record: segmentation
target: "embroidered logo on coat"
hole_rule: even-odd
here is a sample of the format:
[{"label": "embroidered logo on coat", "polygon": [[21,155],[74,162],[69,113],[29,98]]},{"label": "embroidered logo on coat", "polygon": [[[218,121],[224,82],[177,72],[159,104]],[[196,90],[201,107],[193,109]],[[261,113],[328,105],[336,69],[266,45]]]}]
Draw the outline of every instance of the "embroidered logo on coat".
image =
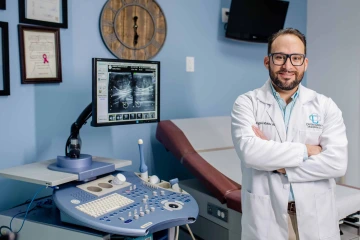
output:
[{"label": "embroidered logo on coat", "polygon": [[312,122],[314,124],[319,124],[319,123],[321,119],[321,118],[318,114],[314,113],[310,115],[309,118]]},{"label": "embroidered logo on coat", "polygon": [[321,123],[320,125],[321,117],[319,114],[315,113],[314,113],[310,115],[309,114],[309,118],[312,123],[306,123],[306,126],[309,128],[322,129],[323,127],[323,126]]}]

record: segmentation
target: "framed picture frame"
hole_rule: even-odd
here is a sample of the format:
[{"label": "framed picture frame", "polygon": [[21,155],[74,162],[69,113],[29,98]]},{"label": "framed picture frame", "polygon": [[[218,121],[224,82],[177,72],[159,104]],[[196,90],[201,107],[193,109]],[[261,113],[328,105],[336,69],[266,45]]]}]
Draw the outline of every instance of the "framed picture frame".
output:
[{"label": "framed picture frame", "polygon": [[6,96],[10,95],[10,77],[9,58],[9,40],[8,23],[6,22],[0,22],[0,96]]},{"label": "framed picture frame", "polygon": [[24,23],[49,27],[60,28],[68,28],[68,0],[19,0],[19,22]]},{"label": "framed picture frame", "polygon": [[60,45],[60,30],[57,28],[53,28],[23,25],[18,25],[20,54],[21,76],[21,81],[23,84],[32,83],[58,83],[62,82],[61,58]]},{"label": "framed picture frame", "polygon": [[6,0],[0,0],[0,10],[6,10]]}]

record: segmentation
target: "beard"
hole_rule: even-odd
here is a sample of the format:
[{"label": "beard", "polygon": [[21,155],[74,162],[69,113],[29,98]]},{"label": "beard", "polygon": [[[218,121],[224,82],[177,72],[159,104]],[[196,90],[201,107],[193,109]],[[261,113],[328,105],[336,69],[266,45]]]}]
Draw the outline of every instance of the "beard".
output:
[{"label": "beard", "polygon": [[[270,79],[271,79],[273,84],[282,90],[286,90],[286,91],[295,89],[301,82],[304,76],[304,70],[303,72],[293,71],[282,70],[275,72],[269,67],[269,73]],[[292,81],[288,80],[290,79],[285,78],[285,80],[287,81],[283,82],[278,78],[278,74],[283,72],[287,72],[292,73],[295,75],[295,79]]]}]

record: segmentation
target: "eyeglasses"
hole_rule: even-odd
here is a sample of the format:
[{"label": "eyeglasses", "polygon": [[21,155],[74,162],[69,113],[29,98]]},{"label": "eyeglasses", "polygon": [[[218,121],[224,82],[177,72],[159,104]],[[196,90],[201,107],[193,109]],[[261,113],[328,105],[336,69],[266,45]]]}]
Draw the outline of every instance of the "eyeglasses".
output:
[{"label": "eyeglasses", "polygon": [[291,62],[293,66],[300,66],[304,63],[305,57],[305,55],[303,54],[292,54],[276,53],[272,53],[267,56],[271,57],[274,64],[275,65],[281,66],[285,64],[288,58],[290,58],[290,62]]}]

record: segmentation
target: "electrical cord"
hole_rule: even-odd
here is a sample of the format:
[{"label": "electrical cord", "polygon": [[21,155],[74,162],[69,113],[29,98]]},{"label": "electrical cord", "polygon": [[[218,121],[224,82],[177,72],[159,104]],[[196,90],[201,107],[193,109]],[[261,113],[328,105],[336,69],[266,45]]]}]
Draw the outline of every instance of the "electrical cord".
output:
[{"label": "electrical cord", "polygon": [[[47,188],[47,185],[44,189],[43,185],[42,187],[40,187],[33,197],[27,208],[26,213],[21,226],[19,230],[16,232],[14,233],[19,233],[21,230],[24,224],[30,209],[31,205],[33,202],[36,196],[43,190]],[[17,215],[14,215],[10,222],[10,229],[13,233],[14,232],[11,227],[13,219],[18,215],[20,214],[15,214]]]},{"label": "electrical cord", "polygon": [[[175,238],[173,239],[178,240],[179,234],[179,232],[180,230],[178,225],[176,228],[175,226]],[[196,240],[188,224],[186,224],[186,226],[190,235],[191,235],[192,239],[192,240]]]},{"label": "electrical cord", "polygon": [[[13,208],[14,208],[27,204],[31,201],[31,197],[30,199],[28,199],[24,202],[17,205],[10,207]],[[39,200],[51,197],[51,195],[47,195],[49,196],[45,196],[34,199],[34,201],[38,201]],[[48,188],[58,189],[58,187],[56,187],[48,186]]]},{"label": "electrical cord", "polygon": [[[30,208],[37,195],[43,190],[47,188],[49,186],[43,187],[43,186],[38,189],[38,190],[34,195],[27,208],[27,210],[16,214],[13,216],[10,222],[9,227],[5,226],[1,226],[0,229],[0,236],[3,236],[2,231],[2,229],[7,229],[12,232],[18,234],[21,230],[22,229],[27,217],[28,213],[34,210],[39,206],[37,205],[32,209],[30,211]],[[17,232],[14,232],[12,228],[12,222],[16,216],[21,215],[19,214],[24,214],[25,212],[25,216],[23,220],[22,224],[20,228]]]},{"label": "electrical cord", "polygon": [[176,232],[175,236],[175,240],[178,240],[179,232],[179,226],[178,226],[176,227],[175,228],[175,232]]},{"label": "electrical cord", "polygon": [[186,224],[186,226],[193,240],[196,240],[188,224]]},{"label": "electrical cord", "polygon": [[[9,232],[13,232],[11,228],[6,226],[1,226],[0,229],[0,237],[5,235],[2,234],[2,229],[7,229],[11,231]],[[17,214],[13,216],[13,218],[19,215],[26,213],[26,211],[22,211],[24,212],[17,213]],[[39,207],[38,205],[36,206],[27,213],[29,213],[38,208]]]}]

